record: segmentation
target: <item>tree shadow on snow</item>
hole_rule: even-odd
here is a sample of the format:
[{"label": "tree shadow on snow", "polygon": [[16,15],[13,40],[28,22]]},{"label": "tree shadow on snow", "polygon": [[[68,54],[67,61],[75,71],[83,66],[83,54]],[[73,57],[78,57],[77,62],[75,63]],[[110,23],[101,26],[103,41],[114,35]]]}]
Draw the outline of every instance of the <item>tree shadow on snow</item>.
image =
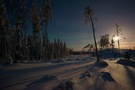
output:
[{"label": "tree shadow on snow", "polygon": [[125,66],[124,67],[126,71],[127,72],[125,72],[128,77],[128,78],[131,83],[130,82],[131,89],[129,90],[135,90],[135,86],[134,88],[135,84],[135,79],[134,70],[132,71],[129,67]]},{"label": "tree shadow on snow", "polygon": [[[114,89],[113,89],[112,85],[113,86],[116,88],[119,88],[120,87],[118,82],[113,78],[109,72],[102,72],[98,74],[96,78],[95,82],[93,86],[93,89],[91,90],[116,90]],[[124,90],[122,89],[121,89],[119,90]],[[110,88],[112,87],[112,89]],[[118,90],[119,89],[117,89],[117,90]]]},{"label": "tree shadow on snow", "polygon": [[130,60],[129,60],[122,59],[118,61],[115,63],[121,64],[126,66],[130,66],[135,68],[135,62]]},{"label": "tree shadow on snow", "polygon": [[38,85],[38,87],[43,84],[56,78],[54,77],[56,76],[50,75],[46,75],[37,80],[27,85],[27,88],[24,90],[31,90],[37,87]]},{"label": "tree shadow on snow", "polygon": [[104,81],[115,82],[115,81],[111,75],[110,73],[106,72],[101,72],[102,74],[102,78]]}]

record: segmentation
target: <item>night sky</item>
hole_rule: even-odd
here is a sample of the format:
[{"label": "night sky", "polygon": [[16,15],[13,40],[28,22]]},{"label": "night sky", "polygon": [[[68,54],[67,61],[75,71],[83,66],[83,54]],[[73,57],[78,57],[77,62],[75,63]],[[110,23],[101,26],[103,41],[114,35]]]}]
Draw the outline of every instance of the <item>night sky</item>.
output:
[{"label": "night sky", "polygon": [[51,4],[53,11],[52,17],[52,21],[50,22],[49,23],[48,31],[49,35],[49,38],[51,41],[55,39],[55,38],[59,38],[67,43],[67,47],[68,46],[76,51],[80,50],[86,45],[90,43],[91,44],[93,44],[93,40],[92,29],[90,26],[90,24],[85,24],[84,8],[89,5],[94,11],[95,17],[97,17],[97,21],[94,22],[95,26],[97,41],[99,41],[101,35],[108,34],[110,35],[110,38],[112,38],[112,35],[116,34],[116,29],[115,24],[117,23],[119,24],[122,31],[122,32],[126,38],[125,40],[120,40],[121,48],[125,48],[129,49],[134,47],[135,45],[135,39],[134,41],[135,35],[135,0],[51,0]]},{"label": "night sky", "polygon": [[132,48],[135,46],[135,42],[134,38],[135,32],[135,0],[52,0],[53,18],[52,22],[49,23],[49,35],[50,39],[59,38],[60,38],[68,44],[68,46],[69,46],[75,50],[80,50],[86,45],[90,43],[93,44],[93,40],[92,29],[89,24],[86,24],[84,20],[85,20],[84,15],[84,8],[89,5],[93,8],[95,15],[96,18],[97,16],[97,21],[95,21],[95,27],[96,31],[97,41],[99,41],[100,36],[105,34],[109,34],[111,39],[113,34],[116,34],[116,29],[115,24],[117,23],[119,24],[123,34],[125,34],[123,36],[127,38],[124,40],[120,40],[121,48],[128,48],[126,49]]}]

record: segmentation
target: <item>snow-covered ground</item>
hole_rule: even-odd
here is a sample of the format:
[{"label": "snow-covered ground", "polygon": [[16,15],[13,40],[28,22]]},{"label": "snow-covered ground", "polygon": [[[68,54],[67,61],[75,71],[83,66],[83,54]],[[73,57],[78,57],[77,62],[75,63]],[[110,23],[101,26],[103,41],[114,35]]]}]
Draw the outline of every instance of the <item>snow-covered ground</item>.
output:
[{"label": "snow-covered ground", "polygon": [[[122,64],[115,63],[118,61],[116,60],[112,60],[106,59],[105,62],[97,63],[95,63],[95,58],[88,55],[73,55],[57,60],[50,60],[49,62],[35,63],[21,63],[9,65],[0,65],[0,90],[135,90],[135,64],[130,65],[126,64]],[[69,88],[67,89],[64,88]]]}]

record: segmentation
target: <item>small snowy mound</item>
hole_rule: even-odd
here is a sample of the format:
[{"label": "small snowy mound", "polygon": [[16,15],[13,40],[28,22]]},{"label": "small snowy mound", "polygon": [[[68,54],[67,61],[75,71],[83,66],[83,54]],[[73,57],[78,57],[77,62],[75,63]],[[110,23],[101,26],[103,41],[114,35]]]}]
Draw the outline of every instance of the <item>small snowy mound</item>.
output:
[{"label": "small snowy mound", "polygon": [[87,70],[88,71],[84,71],[86,72],[81,75],[80,79],[85,78],[90,78],[92,75],[92,73]]},{"label": "small snowy mound", "polygon": [[121,59],[122,60],[117,61],[118,64],[122,64],[123,65],[135,67],[135,62],[134,61]]},{"label": "small snowy mound", "polygon": [[108,63],[104,61],[99,61],[101,62],[96,62],[96,65],[94,65],[100,68],[104,68],[108,66]]},{"label": "small snowy mound", "polygon": [[86,71],[85,74],[85,78],[91,77],[92,75],[92,73],[88,71]]}]

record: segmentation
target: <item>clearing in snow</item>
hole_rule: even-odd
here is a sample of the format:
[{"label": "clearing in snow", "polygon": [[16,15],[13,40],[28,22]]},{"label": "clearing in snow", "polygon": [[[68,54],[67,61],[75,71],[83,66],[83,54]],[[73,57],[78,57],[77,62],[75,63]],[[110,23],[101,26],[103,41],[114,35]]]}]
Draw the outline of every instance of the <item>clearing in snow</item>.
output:
[{"label": "clearing in snow", "polygon": [[88,55],[83,55],[81,56],[77,55],[73,55],[68,57],[67,57],[60,60],[53,60],[49,62],[43,63],[45,62],[39,63],[21,63],[9,65],[0,65],[0,90],[135,90],[135,63],[133,60],[132,63],[128,60],[115,60],[117,59],[111,60],[107,59],[100,61],[102,62],[95,63],[95,58]]}]

